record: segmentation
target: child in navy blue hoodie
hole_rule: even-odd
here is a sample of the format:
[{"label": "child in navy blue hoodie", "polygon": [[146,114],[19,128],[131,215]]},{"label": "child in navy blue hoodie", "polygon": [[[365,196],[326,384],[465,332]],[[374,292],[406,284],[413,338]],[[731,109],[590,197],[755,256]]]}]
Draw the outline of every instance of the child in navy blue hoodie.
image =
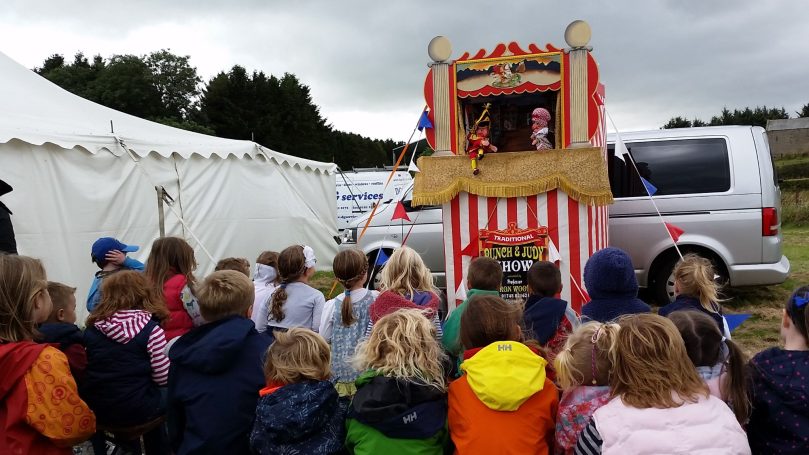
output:
[{"label": "child in navy blue hoodie", "polygon": [[87,366],[87,355],[83,340],[83,334],[75,323],[77,319],[76,312],[76,301],[75,294],[76,288],[60,283],[48,281],[48,291],[53,304],[51,312],[47,320],[38,329],[42,336],[39,341],[45,343],[58,344],[60,349],[67,357],[71,372],[76,381],[80,382]]},{"label": "child in navy blue hoodie", "polygon": [[293,328],[286,332],[277,331],[275,340],[268,350],[264,368],[267,384],[261,391],[256,413],[256,419],[250,438],[251,445],[255,453],[262,455],[283,454],[313,454],[328,455],[342,452],[345,438],[345,424],[346,402],[340,402],[335,386],[327,379],[330,375],[330,347],[319,334],[304,328]]},{"label": "child in navy blue hoodie", "polygon": [[210,274],[197,290],[200,312],[206,323],[181,336],[169,350],[171,362],[168,387],[168,422],[170,443],[176,455],[194,453],[250,453],[249,438],[254,419],[259,390],[265,385],[263,370],[263,358],[272,338],[257,332],[253,323],[247,316],[254,299],[254,288],[250,280],[242,273],[231,270],[222,270]]},{"label": "child in navy blue hoodie", "polygon": [[805,454],[809,445],[809,402],[806,398],[809,394],[809,324],[809,286],[803,286],[795,291],[788,300],[782,317],[780,330],[784,348],[774,347],[760,352],[750,362],[751,387],[749,389],[752,407],[752,412],[747,429],[748,439],[753,454]]},{"label": "child in navy blue hoodie", "polygon": [[545,261],[537,261],[529,269],[527,278],[529,295],[526,301],[523,317],[526,331],[525,338],[535,340],[547,349],[548,361],[552,362],[556,355],[564,346],[565,341],[570,333],[579,325],[579,318],[567,302],[554,297],[562,291],[561,274],[555,264]]}]

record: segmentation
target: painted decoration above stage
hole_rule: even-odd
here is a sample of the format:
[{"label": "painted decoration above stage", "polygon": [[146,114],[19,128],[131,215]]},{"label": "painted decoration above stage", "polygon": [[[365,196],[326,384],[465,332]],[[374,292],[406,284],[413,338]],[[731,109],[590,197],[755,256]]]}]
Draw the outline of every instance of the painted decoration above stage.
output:
[{"label": "painted decoration above stage", "polygon": [[[462,98],[483,96],[506,95],[516,93],[527,93],[550,90],[559,90],[561,86],[561,51],[537,55],[513,56],[467,61],[456,61],[457,97]],[[516,42],[511,44],[516,47]]]}]

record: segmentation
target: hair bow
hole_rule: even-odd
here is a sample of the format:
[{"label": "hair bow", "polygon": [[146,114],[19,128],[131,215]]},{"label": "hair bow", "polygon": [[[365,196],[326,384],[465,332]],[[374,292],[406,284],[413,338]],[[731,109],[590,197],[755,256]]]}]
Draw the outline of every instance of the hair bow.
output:
[{"label": "hair bow", "polygon": [[800,308],[808,304],[809,302],[809,294],[805,294],[803,297],[796,295],[793,300],[794,304],[796,308]]}]

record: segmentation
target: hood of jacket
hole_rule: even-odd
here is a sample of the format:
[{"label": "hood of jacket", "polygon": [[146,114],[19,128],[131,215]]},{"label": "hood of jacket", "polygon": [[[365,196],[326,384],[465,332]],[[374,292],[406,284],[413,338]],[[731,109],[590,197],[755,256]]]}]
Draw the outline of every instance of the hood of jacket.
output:
[{"label": "hood of jacket", "polygon": [[621,249],[610,247],[595,252],[586,263],[584,271],[584,282],[588,293],[593,300],[605,298],[633,298],[637,296],[639,287],[630,257]]},{"label": "hood of jacket", "polygon": [[590,321],[609,322],[614,321],[622,316],[630,314],[647,313],[651,312],[651,307],[641,300],[635,297],[628,298],[595,298],[583,305],[581,310],[582,322]]},{"label": "hood of jacket", "polygon": [[257,263],[256,268],[254,274],[253,280],[255,284],[263,284],[265,285],[273,282],[278,276],[275,267],[270,266],[263,264]]},{"label": "hood of jacket", "polygon": [[379,375],[372,370],[361,375],[356,382],[358,390],[352,401],[348,416],[374,428],[390,438],[409,439],[425,439],[433,436],[445,427],[447,416],[447,405],[446,392],[431,386]]},{"label": "hood of jacket", "polygon": [[[809,351],[791,351],[778,348],[770,348],[760,353],[753,358],[752,362],[757,371],[756,379],[761,381],[775,394],[779,397],[780,403],[800,415],[809,415],[809,402],[805,398],[809,393]],[[766,365],[766,367],[759,367],[759,365]]]},{"label": "hood of jacket", "polygon": [[7,395],[24,376],[47,345],[35,343],[31,341],[23,341],[19,342],[0,343],[0,369],[3,373],[0,376],[0,401],[4,401]]},{"label": "hood of jacket", "polygon": [[568,305],[566,301],[552,297],[543,297],[536,295],[529,295],[525,303],[524,318],[526,328],[530,336],[544,346],[555,334],[565,314]]},{"label": "hood of jacket", "polygon": [[72,344],[83,344],[83,335],[80,329],[74,324],[59,322],[55,323],[46,323],[41,325],[38,329],[44,337],[43,341],[49,343],[58,343],[64,346]]},{"label": "hood of jacket", "polygon": [[237,360],[248,336],[252,333],[256,332],[254,324],[251,320],[240,316],[231,316],[221,320],[207,323],[190,331],[178,339],[170,349],[169,354],[171,362],[205,374],[215,374],[229,369],[233,362]]},{"label": "hood of jacket", "polygon": [[408,295],[404,296],[391,291],[384,291],[374,300],[369,309],[371,319],[374,323],[384,316],[400,309],[416,309],[424,311],[429,320],[435,315],[438,310],[439,304],[439,298],[435,293],[428,291],[417,291],[412,298]]},{"label": "hood of jacket", "polygon": [[300,383],[284,385],[261,397],[256,410],[256,431],[264,432],[264,436],[281,444],[285,444],[306,439],[317,433],[323,431],[340,411],[336,389],[329,381],[306,381]]},{"label": "hood of jacket", "polygon": [[107,337],[121,344],[125,344],[134,339],[152,319],[152,315],[146,311],[140,310],[123,310],[115,313],[109,317],[95,322],[94,327]]},{"label": "hood of jacket", "polygon": [[545,368],[547,361],[524,344],[512,341],[502,341],[492,343],[484,348],[470,350],[465,353],[465,359],[460,368],[465,373],[468,384],[477,397],[489,408],[498,411],[515,411],[532,396],[543,389],[546,377]]}]

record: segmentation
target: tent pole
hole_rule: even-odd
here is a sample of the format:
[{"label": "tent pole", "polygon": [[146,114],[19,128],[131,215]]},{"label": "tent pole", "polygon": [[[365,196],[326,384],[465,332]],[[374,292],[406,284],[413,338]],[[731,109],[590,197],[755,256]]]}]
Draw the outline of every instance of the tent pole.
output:
[{"label": "tent pole", "polygon": [[157,194],[158,204],[159,230],[160,238],[165,237],[165,218],[164,207],[163,188],[159,186],[154,186]]}]

